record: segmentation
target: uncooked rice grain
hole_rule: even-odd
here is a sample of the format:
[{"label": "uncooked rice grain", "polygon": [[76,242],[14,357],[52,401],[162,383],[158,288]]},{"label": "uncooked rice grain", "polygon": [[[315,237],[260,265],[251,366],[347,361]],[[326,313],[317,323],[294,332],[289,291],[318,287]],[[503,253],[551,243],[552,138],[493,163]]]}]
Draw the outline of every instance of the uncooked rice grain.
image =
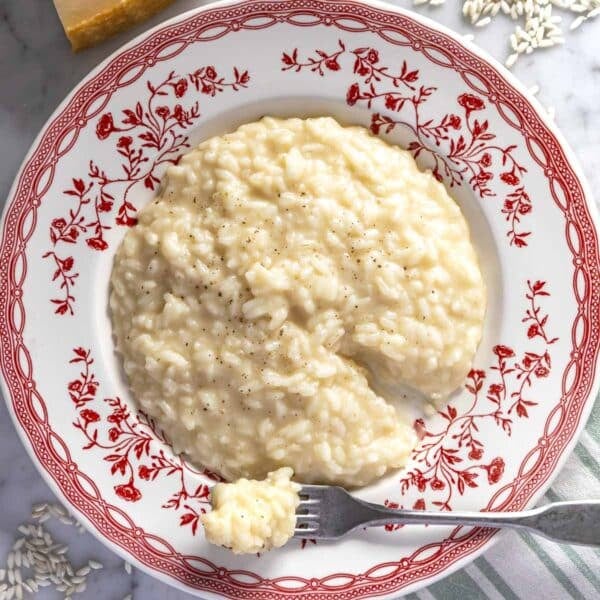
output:
[{"label": "uncooked rice grain", "polygon": [[7,579],[7,583],[0,584],[0,600],[22,600],[26,594],[35,594],[40,588],[54,585],[56,591],[64,592],[67,599],[74,594],[82,592],[86,589],[86,578],[92,568],[103,568],[100,562],[92,561],[76,571],[67,558],[68,546],[54,542],[51,534],[40,524],[53,517],[60,522],[74,526],[80,525],[61,505],[42,503],[33,505],[31,516],[35,523],[25,523],[18,526],[17,531],[21,536],[16,539],[6,559],[6,569],[0,569],[0,581]]},{"label": "uncooked rice grain", "polygon": [[[522,23],[524,27],[517,25],[509,40],[512,51],[504,63],[509,68],[513,66],[521,54],[529,54],[538,48],[547,48],[564,43],[563,32],[561,27],[562,17],[553,13],[555,8],[566,11],[575,16],[568,29],[575,30],[585,22],[600,15],[600,0],[463,0],[462,15],[475,27],[485,27],[500,13]],[[414,0],[413,5],[418,6],[424,5],[439,6],[446,0]]]}]

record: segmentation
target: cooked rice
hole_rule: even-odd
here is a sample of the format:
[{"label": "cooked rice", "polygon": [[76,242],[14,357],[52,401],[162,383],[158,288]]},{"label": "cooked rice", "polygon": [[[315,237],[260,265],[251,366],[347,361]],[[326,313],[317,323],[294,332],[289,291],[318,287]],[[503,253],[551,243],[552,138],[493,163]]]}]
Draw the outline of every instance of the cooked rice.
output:
[{"label": "cooked rice", "polygon": [[291,466],[300,481],[362,485],[404,465],[415,440],[411,424],[369,386],[369,377],[388,382],[401,382],[439,400],[459,386],[468,372],[481,335],[485,304],[485,289],[466,223],[457,205],[430,172],[420,172],[411,154],[387,143],[359,127],[344,128],[331,118],[278,120],[267,117],[225,136],[209,139],[169,169],[161,196],[141,211],[138,225],[128,232],[117,254],[113,269],[111,302],[113,327],[132,390],[142,409],[158,420],[178,450],[229,479],[263,476],[283,466]]},{"label": "cooked rice", "polygon": [[292,473],[291,468],[283,468],[268,474],[266,479],[261,481],[241,479],[232,484],[217,484],[211,491],[212,511],[201,516],[208,542],[229,548],[236,554],[262,552],[282,546],[293,536],[296,522],[295,512],[298,505],[300,486],[290,480]]}]

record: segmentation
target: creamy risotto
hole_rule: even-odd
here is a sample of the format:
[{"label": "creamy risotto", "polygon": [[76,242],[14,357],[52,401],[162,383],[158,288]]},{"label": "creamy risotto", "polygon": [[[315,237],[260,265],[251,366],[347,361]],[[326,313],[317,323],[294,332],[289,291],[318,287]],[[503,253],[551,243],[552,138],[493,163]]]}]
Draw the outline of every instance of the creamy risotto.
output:
[{"label": "creamy risotto", "polygon": [[282,546],[293,536],[296,522],[295,512],[299,502],[299,485],[291,481],[292,469],[282,468],[269,474],[264,481],[241,479],[232,484],[217,484],[211,491],[212,511],[202,516],[202,521],[208,541],[229,548],[236,554],[261,552]]},{"label": "creamy risotto", "polygon": [[481,336],[485,305],[484,285],[465,219],[443,186],[428,172],[420,172],[409,152],[390,145],[359,127],[343,127],[331,118],[280,120],[267,117],[225,136],[208,139],[168,171],[160,197],[141,211],[138,225],[127,233],[114,261],[111,301],[114,332],[134,396],[144,411],[156,418],[178,450],[229,479],[264,476],[280,467],[290,466],[299,481],[361,486],[404,464],[416,439],[410,423],[398,413],[395,406],[373,390],[372,380],[407,384],[433,400],[445,398],[466,376]]}]

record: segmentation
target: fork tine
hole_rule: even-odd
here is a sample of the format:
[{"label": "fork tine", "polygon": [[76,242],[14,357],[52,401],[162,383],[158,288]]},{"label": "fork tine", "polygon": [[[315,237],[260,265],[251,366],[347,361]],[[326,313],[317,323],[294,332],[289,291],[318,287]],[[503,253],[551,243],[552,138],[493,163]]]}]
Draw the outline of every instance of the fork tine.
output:
[{"label": "fork tine", "polygon": [[309,499],[317,499],[322,497],[326,490],[328,486],[310,485],[303,485],[299,493],[301,500],[304,496]]},{"label": "fork tine", "polygon": [[319,513],[296,513],[296,523],[302,522],[306,522],[308,520],[318,521],[319,517]]},{"label": "fork tine", "polygon": [[294,534],[296,536],[314,536],[319,529],[319,525],[318,520],[312,519],[297,519]]},{"label": "fork tine", "polygon": [[300,502],[296,510],[296,523],[294,535],[298,538],[312,538],[319,532],[320,506],[323,495],[323,490],[321,486],[304,485],[299,493]]},{"label": "fork tine", "polygon": [[294,533],[294,537],[296,538],[303,539],[301,538],[313,539],[315,538],[317,533],[317,529],[312,528],[314,529],[296,529]]},{"label": "fork tine", "polygon": [[299,506],[308,505],[313,505],[318,504],[320,503],[320,499],[311,498],[306,498],[308,499],[300,499]]},{"label": "fork tine", "polygon": [[338,486],[303,485],[299,492],[300,501],[296,511],[296,520],[295,537],[306,538],[335,539],[348,532],[360,523],[360,513],[358,522],[356,513],[359,508],[357,501],[352,498],[347,491]]},{"label": "fork tine", "polygon": [[300,500],[299,505],[312,505],[320,503],[324,497],[324,486],[318,486],[306,485],[301,488],[299,495]]},{"label": "fork tine", "polygon": [[310,515],[296,515],[296,526],[301,525],[304,523],[317,523],[318,525],[319,519],[319,515],[317,514],[314,514]]}]

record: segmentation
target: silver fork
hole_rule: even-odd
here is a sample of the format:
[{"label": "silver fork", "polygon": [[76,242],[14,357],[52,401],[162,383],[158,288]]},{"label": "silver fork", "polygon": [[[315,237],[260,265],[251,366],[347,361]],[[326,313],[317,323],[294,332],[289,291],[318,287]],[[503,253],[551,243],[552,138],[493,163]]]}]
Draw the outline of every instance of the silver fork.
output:
[{"label": "silver fork", "polygon": [[600,500],[594,500],[559,502],[520,512],[436,512],[416,510],[396,510],[354,498],[344,488],[333,486],[304,485],[300,492],[300,503],[296,512],[296,522],[295,537],[306,538],[336,539],[358,528],[389,524],[418,524],[525,529],[558,542],[587,545],[600,545]]}]

